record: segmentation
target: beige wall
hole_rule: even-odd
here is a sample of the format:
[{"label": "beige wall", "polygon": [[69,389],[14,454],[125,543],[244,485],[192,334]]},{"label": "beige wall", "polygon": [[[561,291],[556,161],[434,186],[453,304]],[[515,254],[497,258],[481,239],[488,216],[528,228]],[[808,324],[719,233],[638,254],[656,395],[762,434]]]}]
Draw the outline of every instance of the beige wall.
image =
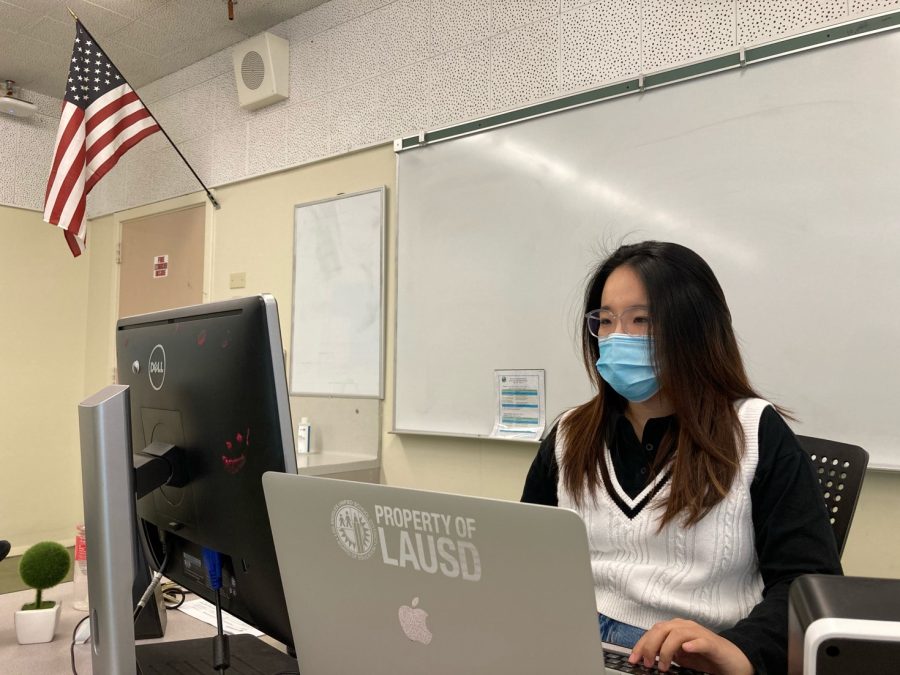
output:
[{"label": "beige wall", "polygon": [[0,399],[0,539],[9,539],[17,553],[38,540],[71,540],[81,513],[80,460],[77,427],[77,404],[82,398],[85,373],[85,318],[89,257],[74,261],[59,230],[42,222],[40,213],[0,206],[0,232],[3,236],[4,260],[0,268],[3,319],[0,340],[2,383]]},{"label": "beige wall", "polygon": [[106,216],[89,223],[88,242],[90,283],[87,295],[84,394],[89,395],[114,382],[113,369],[115,361],[114,333],[118,302],[118,271],[116,265],[116,248],[119,236],[115,216]]},{"label": "beige wall", "polygon": [[[279,301],[285,343],[289,342],[292,270],[293,208],[295,204],[386,185],[388,199],[388,274],[386,386],[381,438],[384,479],[391,484],[517,500],[536,446],[506,442],[391,434],[394,347],[396,256],[396,195],[394,153],[387,145],[217,189],[222,210],[210,213],[208,294],[211,301],[259,292],[272,292]],[[49,308],[41,322],[53,320],[57,334],[65,324],[85,327],[65,348],[84,363],[83,379],[80,371],[65,382],[51,373],[66,361],[56,339],[48,339],[41,329],[18,342],[20,353],[10,361],[18,366],[41,361],[39,379],[56,381],[54,414],[28,413],[16,384],[6,387],[6,421],[3,429],[16,428],[26,448],[34,445],[33,429],[41,428],[41,445],[58,450],[54,460],[4,443],[0,452],[5,460],[0,493],[1,538],[15,535],[29,542],[42,536],[65,537],[81,512],[74,403],[84,394],[111,382],[116,299],[115,250],[119,220],[204,200],[202,195],[194,195],[92,221],[87,265],[72,262],[64,248],[54,251],[58,235],[34,213],[7,209],[0,211],[2,222],[29,243],[15,247],[27,253],[8,275],[4,288],[27,288],[27,298],[37,297]],[[894,516],[900,512],[900,473],[869,473],[843,560],[848,574],[900,578],[900,530]],[[42,474],[64,499],[53,498],[52,505],[35,507],[34,489],[24,478]],[[247,287],[237,291],[228,287],[231,272],[246,272]],[[7,305],[13,314],[28,302],[7,291]],[[17,375],[20,388],[28,378],[24,373]],[[62,420],[66,423],[47,425],[46,419]],[[9,331],[1,339],[12,345]]]}]

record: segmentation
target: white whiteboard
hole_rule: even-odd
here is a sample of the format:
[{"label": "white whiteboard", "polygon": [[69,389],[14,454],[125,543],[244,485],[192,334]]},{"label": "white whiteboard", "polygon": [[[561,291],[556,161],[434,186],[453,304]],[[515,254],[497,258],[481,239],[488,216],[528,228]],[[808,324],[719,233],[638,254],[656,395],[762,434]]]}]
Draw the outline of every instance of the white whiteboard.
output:
[{"label": "white whiteboard", "polygon": [[384,187],[373,190],[295,206],[293,305],[291,351],[291,394],[383,398],[383,356],[384,312],[383,308],[384,248]]},{"label": "white whiteboard", "polygon": [[576,343],[583,283],[605,247],[652,238],[675,241],[695,249],[711,264],[726,293],[751,379],[764,396],[795,411],[799,433],[858,444],[870,451],[872,467],[900,468],[900,219],[900,37],[896,31],[836,45],[413,150],[398,155],[399,219],[395,429],[399,430],[485,436],[492,425],[492,373],[494,369],[546,369],[548,420],[591,395]]}]

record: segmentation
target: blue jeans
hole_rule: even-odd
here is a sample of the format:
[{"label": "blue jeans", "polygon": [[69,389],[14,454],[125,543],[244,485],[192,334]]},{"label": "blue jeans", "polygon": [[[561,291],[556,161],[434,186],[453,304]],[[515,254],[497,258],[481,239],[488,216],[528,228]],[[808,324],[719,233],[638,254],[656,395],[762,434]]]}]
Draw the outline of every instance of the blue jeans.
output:
[{"label": "blue jeans", "polygon": [[620,622],[598,613],[600,635],[603,642],[614,644],[626,648],[632,648],[647,630],[641,628]]}]

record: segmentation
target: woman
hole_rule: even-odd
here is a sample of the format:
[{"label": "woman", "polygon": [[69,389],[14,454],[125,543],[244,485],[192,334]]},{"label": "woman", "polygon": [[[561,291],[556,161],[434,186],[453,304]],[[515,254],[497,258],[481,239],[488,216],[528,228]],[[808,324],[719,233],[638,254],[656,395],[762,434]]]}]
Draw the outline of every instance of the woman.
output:
[{"label": "woman", "polygon": [[541,446],[526,479],[522,501],[573,508],[583,516],[588,529],[602,640],[632,648],[631,662],[667,670],[672,662],[720,675],[786,672],[788,584],[804,573],[841,573],[840,561],[812,464],[775,408],[759,397],[748,381],[731,324],[731,317],[722,291],[711,269],[696,253],[680,245],[651,241],[619,248],[595,270],[584,293],[586,318],[582,331],[583,359],[598,393],[592,400],[564,414]]}]

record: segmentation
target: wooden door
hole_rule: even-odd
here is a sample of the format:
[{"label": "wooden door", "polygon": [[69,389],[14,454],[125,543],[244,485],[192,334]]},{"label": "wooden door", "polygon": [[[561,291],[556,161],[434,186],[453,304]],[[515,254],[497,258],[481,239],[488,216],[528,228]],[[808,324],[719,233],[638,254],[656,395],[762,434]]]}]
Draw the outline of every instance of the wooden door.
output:
[{"label": "wooden door", "polygon": [[122,222],[119,304],[119,317],[202,303],[203,299],[205,212],[205,204],[184,208]]}]

